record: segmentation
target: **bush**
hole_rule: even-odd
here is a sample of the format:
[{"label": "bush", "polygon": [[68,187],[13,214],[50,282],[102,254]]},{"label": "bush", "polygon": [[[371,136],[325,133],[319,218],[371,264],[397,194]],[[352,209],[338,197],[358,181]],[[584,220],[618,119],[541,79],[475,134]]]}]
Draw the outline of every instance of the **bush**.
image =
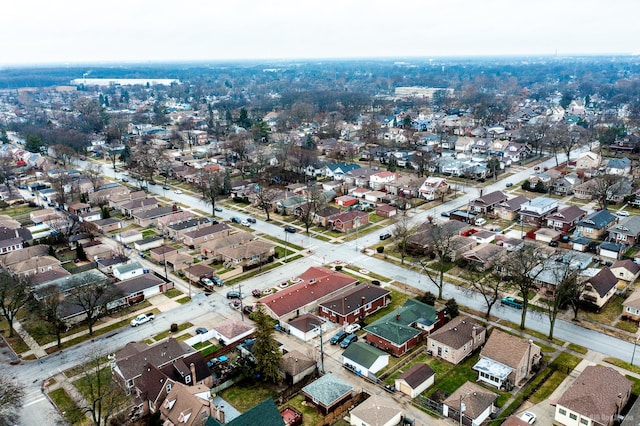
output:
[{"label": "bush", "polygon": [[340,271],[342,270],[342,266],[340,265],[336,265],[335,267],[335,271]]},{"label": "bush", "polygon": [[383,253],[384,251],[384,246],[380,246],[376,248],[377,252],[378,253]]},{"label": "bush", "polygon": [[172,323],[170,327],[170,331],[173,333],[177,332],[178,330],[178,324],[176,323]]}]

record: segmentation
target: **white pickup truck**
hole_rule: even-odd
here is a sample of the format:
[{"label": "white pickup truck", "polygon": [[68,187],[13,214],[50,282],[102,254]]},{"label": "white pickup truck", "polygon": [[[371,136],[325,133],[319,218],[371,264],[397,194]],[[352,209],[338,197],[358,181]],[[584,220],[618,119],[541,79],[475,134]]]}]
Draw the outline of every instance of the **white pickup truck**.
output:
[{"label": "white pickup truck", "polygon": [[155,319],[155,315],[152,313],[146,313],[148,314],[143,314],[139,315],[130,322],[131,327],[137,327],[137,326],[153,320]]}]

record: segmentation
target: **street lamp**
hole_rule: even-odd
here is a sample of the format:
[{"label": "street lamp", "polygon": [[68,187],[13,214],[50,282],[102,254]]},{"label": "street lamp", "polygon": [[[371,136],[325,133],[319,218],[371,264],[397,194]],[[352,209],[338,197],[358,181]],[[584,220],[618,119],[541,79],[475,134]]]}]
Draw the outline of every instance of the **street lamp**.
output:
[{"label": "street lamp", "polygon": [[638,341],[640,338],[640,333],[638,333],[637,335],[636,333],[636,338],[634,342],[634,346],[633,350],[630,364],[633,365],[636,349]]}]

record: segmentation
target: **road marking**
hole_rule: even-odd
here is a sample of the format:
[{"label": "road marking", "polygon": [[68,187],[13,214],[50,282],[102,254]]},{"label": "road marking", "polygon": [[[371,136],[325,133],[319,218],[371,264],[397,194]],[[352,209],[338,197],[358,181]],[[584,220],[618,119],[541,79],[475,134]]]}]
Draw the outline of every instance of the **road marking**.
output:
[{"label": "road marking", "polygon": [[46,398],[45,397],[41,397],[37,399],[28,403],[24,404],[23,407],[26,407],[40,402],[46,400]]}]

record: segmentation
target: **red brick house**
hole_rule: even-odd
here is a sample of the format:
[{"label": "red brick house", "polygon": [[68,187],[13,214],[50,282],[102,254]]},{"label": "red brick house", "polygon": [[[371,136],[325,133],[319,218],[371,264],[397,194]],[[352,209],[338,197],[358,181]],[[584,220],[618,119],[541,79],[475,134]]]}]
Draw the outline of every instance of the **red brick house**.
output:
[{"label": "red brick house", "polygon": [[369,223],[369,215],[365,212],[354,210],[337,215],[333,217],[328,221],[327,228],[333,230],[341,232],[347,232],[353,229],[357,229]]},{"label": "red brick house", "polygon": [[390,302],[389,291],[378,286],[367,284],[355,287],[335,297],[324,302],[319,305],[319,314],[320,316],[340,325],[351,324],[356,322],[384,307]]},{"label": "red brick house", "polygon": [[576,206],[570,205],[572,206],[565,207],[546,217],[547,227],[566,233],[570,232],[576,225],[579,221],[587,215],[587,212]]}]

